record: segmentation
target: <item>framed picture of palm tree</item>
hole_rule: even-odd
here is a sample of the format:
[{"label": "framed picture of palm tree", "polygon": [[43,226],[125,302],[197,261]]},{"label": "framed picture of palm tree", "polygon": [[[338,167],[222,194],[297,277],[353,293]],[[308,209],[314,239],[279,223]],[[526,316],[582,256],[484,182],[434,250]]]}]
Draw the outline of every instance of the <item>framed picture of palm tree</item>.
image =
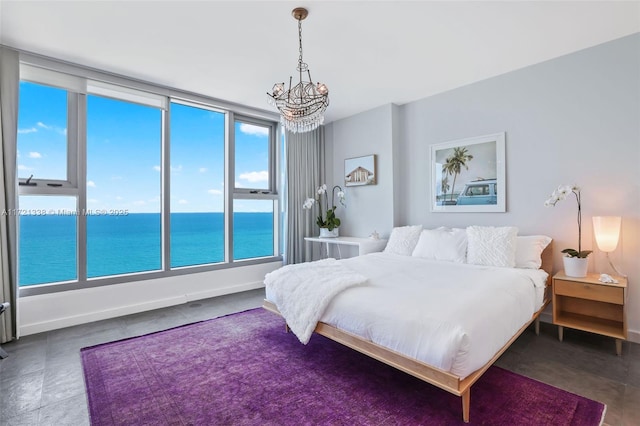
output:
[{"label": "framed picture of palm tree", "polygon": [[430,154],[431,175],[430,196],[431,212],[506,212],[505,183],[505,132],[493,134],[451,141],[439,144],[431,145]]}]

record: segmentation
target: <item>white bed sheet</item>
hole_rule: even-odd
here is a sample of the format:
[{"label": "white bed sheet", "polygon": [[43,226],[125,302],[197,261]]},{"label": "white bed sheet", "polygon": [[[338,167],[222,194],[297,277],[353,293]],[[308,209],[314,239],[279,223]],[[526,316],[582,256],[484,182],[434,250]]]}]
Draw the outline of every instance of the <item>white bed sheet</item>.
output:
[{"label": "white bed sheet", "polygon": [[[463,378],[487,363],[495,354],[532,316],[542,305],[547,273],[541,270],[491,267],[437,261],[385,253],[374,253],[342,260],[343,265],[367,277],[368,281],[363,285],[347,289],[333,298],[319,321],[326,323]],[[267,300],[273,300],[267,287]]]}]

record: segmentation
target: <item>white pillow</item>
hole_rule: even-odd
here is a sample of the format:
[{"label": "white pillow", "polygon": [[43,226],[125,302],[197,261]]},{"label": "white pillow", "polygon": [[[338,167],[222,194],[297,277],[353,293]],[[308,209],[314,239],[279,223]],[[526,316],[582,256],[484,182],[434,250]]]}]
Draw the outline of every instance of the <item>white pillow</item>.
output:
[{"label": "white pillow", "polygon": [[410,256],[414,249],[420,236],[422,229],[422,224],[413,226],[396,227],[392,231],[384,251],[385,253],[389,253],[401,255]]},{"label": "white pillow", "polygon": [[445,228],[440,228],[432,230],[426,229],[422,231],[416,246],[411,256],[438,260],[462,263],[466,262],[467,239],[466,230],[458,228],[451,229]]},{"label": "white pillow", "polygon": [[515,267],[516,240],[518,229],[515,227],[493,227],[471,226],[466,229],[468,242],[467,253],[467,262],[471,264],[502,267]]},{"label": "white pillow", "polygon": [[544,235],[536,235],[532,236],[518,236],[516,240],[516,256],[515,260],[517,268],[540,269],[542,264],[541,255],[543,251],[549,244],[553,240],[549,237]]}]

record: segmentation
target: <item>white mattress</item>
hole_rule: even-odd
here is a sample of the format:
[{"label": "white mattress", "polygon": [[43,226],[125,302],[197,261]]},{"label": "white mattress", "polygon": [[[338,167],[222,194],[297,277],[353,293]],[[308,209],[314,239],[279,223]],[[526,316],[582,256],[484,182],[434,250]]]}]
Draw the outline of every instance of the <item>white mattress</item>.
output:
[{"label": "white mattress", "polygon": [[[363,285],[344,290],[330,302],[320,321],[357,335],[380,345],[464,378],[488,362],[495,354],[532,316],[542,305],[547,274],[541,270],[489,267],[428,260],[420,258],[382,253],[371,254],[342,260],[343,265],[367,277],[368,281]],[[267,300],[271,300],[269,288],[267,288]]]}]

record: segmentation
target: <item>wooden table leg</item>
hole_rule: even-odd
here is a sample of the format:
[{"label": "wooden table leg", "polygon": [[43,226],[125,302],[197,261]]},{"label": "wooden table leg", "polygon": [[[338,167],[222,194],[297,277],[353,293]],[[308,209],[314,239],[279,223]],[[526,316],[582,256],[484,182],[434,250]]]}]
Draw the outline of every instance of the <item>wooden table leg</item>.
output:
[{"label": "wooden table leg", "polygon": [[558,326],[558,333],[559,341],[563,342],[563,326]]},{"label": "wooden table leg", "polygon": [[616,354],[619,356],[621,356],[622,350],[622,341],[621,339],[617,339],[615,340],[616,346]]}]

